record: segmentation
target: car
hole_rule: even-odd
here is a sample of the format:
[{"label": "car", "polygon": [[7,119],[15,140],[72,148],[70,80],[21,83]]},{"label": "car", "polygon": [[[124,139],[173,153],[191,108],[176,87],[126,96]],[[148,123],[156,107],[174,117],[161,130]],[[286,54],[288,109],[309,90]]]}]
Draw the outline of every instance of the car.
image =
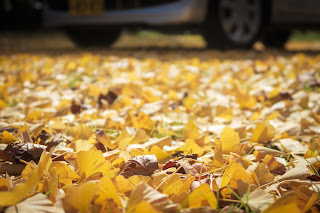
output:
[{"label": "car", "polygon": [[81,46],[99,46],[103,45],[108,46],[115,42],[123,29],[155,28],[159,30],[197,30],[202,34],[209,48],[227,49],[232,48],[251,48],[257,40],[261,40],[267,46],[279,47],[283,46],[288,39],[292,30],[297,29],[314,28],[320,25],[320,0],[314,0],[203,0],[92,0],[45,0],[43,12],[44,25],[50,27],[56,27],[63,28],[72,41]]}]

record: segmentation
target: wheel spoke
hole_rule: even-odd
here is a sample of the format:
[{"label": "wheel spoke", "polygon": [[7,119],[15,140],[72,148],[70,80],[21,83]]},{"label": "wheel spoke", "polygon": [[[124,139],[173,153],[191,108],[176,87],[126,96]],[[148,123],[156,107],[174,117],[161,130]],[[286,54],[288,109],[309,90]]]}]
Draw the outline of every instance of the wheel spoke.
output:
[{"label": "wheel spoke", "polygon": [[224,27],[227,32],[232,33],[232,30],[236,24],[236,22],[234,18],[230,18],[228,19],[224,19],[222,24],[223,24]]},{"label": "wheel spoke", "polygon": [[260,20],[261,16],[260,11],[260,0],[220,0],[221,4],[219,8],[219,15],[222,27],[226,35],[233,41],[237,43],[244,43],[248,42],[254,38],[259,29]]}]

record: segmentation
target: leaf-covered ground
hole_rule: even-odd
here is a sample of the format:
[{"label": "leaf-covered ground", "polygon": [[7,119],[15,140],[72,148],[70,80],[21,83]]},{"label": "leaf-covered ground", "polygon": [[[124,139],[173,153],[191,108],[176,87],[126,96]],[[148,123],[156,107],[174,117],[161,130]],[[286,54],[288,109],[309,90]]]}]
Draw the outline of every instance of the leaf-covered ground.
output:
[{"label": "leaf-covered ground", "polygon": [[8,212],[218,212],[318,212],[320,208],[319,199],[320,178],[319,174],[320,122],[320,55],[313,53],[296,53],[270,50],[264,51],[235,51],[223,52],[188,49],[156,49],[150,50],[128,49],[99,51],[67,50],[46,53],[40,49],[34,51],[9,44],[0,56],[0,201],[1,211]]}]

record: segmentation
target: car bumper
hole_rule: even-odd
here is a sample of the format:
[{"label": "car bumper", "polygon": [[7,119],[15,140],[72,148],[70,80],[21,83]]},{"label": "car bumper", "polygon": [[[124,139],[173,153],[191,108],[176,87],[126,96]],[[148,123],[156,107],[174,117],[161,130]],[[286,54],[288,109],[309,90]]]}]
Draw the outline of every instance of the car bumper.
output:
[{"label": "car bumper", "polygon": [[207,0],[183,0],[165,5],[146,8],[135,9],[115,11],[109,11],[97,16],[72,16],[66,11],[54,11],[46,7],[44,10],[44,25],[51,27],[83,26],[90,25],[105,25],[136,24],[159,25],[191,24],[198,24],[204,21],[207,8]]}]

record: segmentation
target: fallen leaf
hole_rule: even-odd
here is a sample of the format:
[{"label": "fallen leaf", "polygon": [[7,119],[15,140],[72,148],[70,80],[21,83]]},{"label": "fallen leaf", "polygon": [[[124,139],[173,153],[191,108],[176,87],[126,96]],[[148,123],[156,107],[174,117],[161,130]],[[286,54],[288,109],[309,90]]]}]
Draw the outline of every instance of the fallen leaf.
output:
[{"label": "fallen leaf", "polygon": [[221,135],[220,139],[222,144],[222,150],[223,154],[230,154],[230,152],[239,153],[241,148],[239,134],[231,128],[229,127],[225,127],[222,132]]},{"label": "fallen leaf", "polygon": [[63,207],[66,212],[78,212],[85,213],[89,211],[89,208],[92,201],[96,192],[97,184],[95,183],[90,182],[86,182],[86,183],[81,184],[78,186],[76,186],[69,188],[65,196],[62,200],[63,200]]},{"label": "fallen leaf", "polygon": [[38,166],[31,173],[29,177],[26,182],[23,183],[18,185],[11,191],[4,192],[0,192],[0,206],[2,207],[7,206],[11,206],[16,204],[25,198],[29,193],[33,191],[36,186],[39,182],[42,177],[43,171],[49,166],[51,162],[50,155],[49,155],[44,152],[43,152],[41,160],[40,159]]},{"label": "fallen leaf", "polygon": [[253,132],[252,138],[252,142],[266,143],[272,139],[275,133],[275,131],[274,127],[267,122],[261,122],[257,123],[255,128]]},{"label": "fallen leaf", "polygon": [[5,213],[26,213],[30,212],[39,213],[64,213],[64,211],[65,210],[54,207],[51,201],[43,194],[39,193],[21,202],[14,206],[8,207],[5,211]]},{"label": "fallen leaf", "polygon": [[139,205],[142,201],[146,201],[148,203],[155,209],[158,211],[162,212],[167,211],[176,211],[177,209],[177,205],[172,202],[167,196],[159,192],[147,184],[145,183],[139,183],[134,189],[130,195],[130,199],[129,199],[127,207],[126,212],[130,213],[132,212],[136,212],[136,210],[139,206]]},{"label": "fallen leaf", "polygon": [[124,177],[129,177],[134,175],[138,175],[151,176],[154,172],[155,170],[159,169],[159,167],[157,159],[155,155],[140,155],[142,156],[137,156],[130,159],[124,166],[121,173]]},{"label": "fallen leaf", "polygon": [[217,207],[217,200],[213,192],[210,188],[209,184],[205,183],[198,187],[193,191],[192,191],[188,197],[188,203],[190,208],[195,208],[205,206],[209,206],[214,209],[218,208]]},{"label": "fallen leaf", "polygon": [[118,194],[117,188],[115,186],[113,182],[109,177],[106,176],[101,179],[100,180],[97,186],[99,191],[98,194],[99,196],[95,202],[102,204],[104,203],[106,199],[111,199],[120,207],[122,206],[119,195]]},{"label": "fallen leaf", "polygon": [[111,169],[111,164],[110,162],[105,160],[100,150],[90,150],[88,151],[81,151],[77,153],[77,159],[76,157],[77,166],[78,170],[79,168],[79,175],[81,180],[82,180],[94,174],[95,173],[99,172],[103,175],[107,175]]}]

